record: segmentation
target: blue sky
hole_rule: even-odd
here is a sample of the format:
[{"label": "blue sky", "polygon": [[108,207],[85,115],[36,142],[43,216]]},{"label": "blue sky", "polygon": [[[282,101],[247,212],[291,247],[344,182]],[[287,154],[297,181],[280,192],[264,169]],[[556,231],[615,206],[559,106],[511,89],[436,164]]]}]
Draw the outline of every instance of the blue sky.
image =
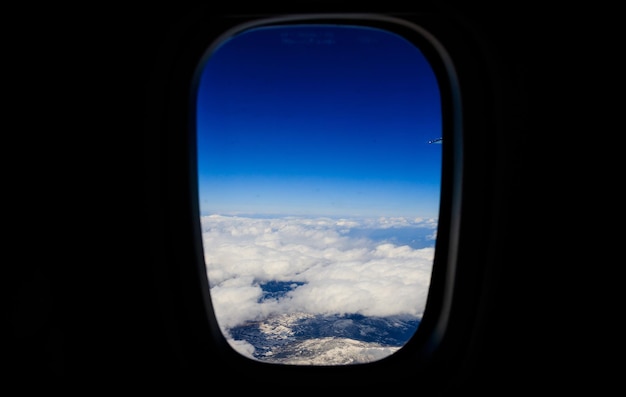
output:
[{"label": "blue sky", "polygon": [[382,30],[327,25],[314,26],[257,28],[231,37],[206,58],[199,71],[196,114],[200,205],[202,214],[256,214],[330,216],[414,216],[437,217],[441,171],[441,145],[427,142],[441,136],[440,98],[435,76],[426,60],[417,48],[399,36]]}]

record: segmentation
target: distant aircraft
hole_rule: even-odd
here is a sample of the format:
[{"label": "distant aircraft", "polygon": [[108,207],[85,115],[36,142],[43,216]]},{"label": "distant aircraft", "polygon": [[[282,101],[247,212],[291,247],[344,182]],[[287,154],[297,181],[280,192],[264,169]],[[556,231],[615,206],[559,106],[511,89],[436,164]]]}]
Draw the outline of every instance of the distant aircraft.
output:
[{"label": "distant aircraft", "polygon": [[428,141],[429,144],[441,144],[443,138],[440,137],[440,138],[433,139]]}]

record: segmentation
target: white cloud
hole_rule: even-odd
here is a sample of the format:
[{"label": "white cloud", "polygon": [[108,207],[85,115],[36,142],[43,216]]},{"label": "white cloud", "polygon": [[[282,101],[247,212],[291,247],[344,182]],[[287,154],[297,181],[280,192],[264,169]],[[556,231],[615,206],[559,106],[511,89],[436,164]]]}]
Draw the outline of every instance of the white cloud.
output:
[{"label": "white cloud", "polygon": [[[387,316],[401,314],[422,315],[425,306],[434,255],[434,247],[417,249],[406,245],[397,245],[384,241],[376,241],[363,237],[350,237],[348,232],[352,229],[428,228],[435,231],[436,221],[429,219],[387,218],[372,219],[290,218],[253,218],[212,215],[202,217],[203,239],[211,296],[218,321],[223,330],[250,320],[259,320],[271,315],[299,312],[315,314],[358,313],[369,316]],[[269,281],[291,281],[303,283],[280,298],[263,300],[263,291],[260,284]]]},{"label": "white cloud", "polygon": [[248,358],[253,359],[254,359],[253,354],[255,352],[255,348],[249,343],[245,341],[241,340],[237,340],[229,339],[229,345],[236,351],[240,354]]}]

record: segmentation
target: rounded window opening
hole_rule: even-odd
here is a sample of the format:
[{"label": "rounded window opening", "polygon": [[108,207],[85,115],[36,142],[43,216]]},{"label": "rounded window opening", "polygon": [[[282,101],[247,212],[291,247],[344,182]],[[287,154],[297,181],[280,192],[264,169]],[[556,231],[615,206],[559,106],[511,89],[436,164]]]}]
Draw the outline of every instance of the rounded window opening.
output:
[{"label": "rounded window opening", "polygon": [[210,298],[219,327],[232,349],[256,361],[295,365],[341,365],[370,363],[387,357],[403,347],[418,329],[426,306],[434,260],[440,201],[442,162],[442,116],[439,86],[433,69],[420,49],[399,34],[375,27],[321,23],[294,23],[243,28],[215,43],[202,60],[197,72],[195,109],[198,192],[203,251]]}]

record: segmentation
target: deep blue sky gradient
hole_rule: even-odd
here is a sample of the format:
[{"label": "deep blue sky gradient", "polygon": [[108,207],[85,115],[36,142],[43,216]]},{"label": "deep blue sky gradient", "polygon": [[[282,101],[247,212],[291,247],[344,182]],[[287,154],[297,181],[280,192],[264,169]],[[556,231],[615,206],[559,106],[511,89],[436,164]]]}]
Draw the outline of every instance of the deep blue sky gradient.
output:
[{"label": "deep blue sky gradient", "polygon": [[420,51],[406,40],[392,33],[376,29],[326,25],[314,27],[310,26],[257,28],[237,35],[224,42],[200,66],[197,96],[197,139],[201,213],[222,213],[353,216],[438,216],[441,169],[441,145],[427,142],[441,136],[440,96],[434,73]]}]

